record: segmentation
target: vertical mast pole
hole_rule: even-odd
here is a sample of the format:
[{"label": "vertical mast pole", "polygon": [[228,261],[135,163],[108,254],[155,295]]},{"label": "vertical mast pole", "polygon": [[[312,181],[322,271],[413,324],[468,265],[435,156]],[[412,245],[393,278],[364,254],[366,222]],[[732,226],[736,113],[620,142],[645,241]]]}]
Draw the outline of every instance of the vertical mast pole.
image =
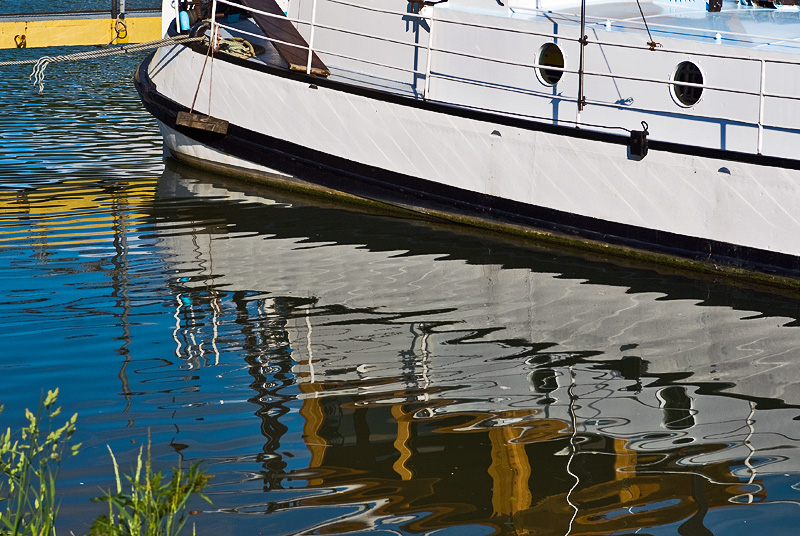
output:
[{"label": "vertical mast pole", "polygon": [[581,8],[580,43],[578,91],[577,114],[577,120],[580,121],[580,113],[583,109],[585,105],[584,86],[584,50],[588,40],[585,34],[586,14],[586,0],[581,0]]}]

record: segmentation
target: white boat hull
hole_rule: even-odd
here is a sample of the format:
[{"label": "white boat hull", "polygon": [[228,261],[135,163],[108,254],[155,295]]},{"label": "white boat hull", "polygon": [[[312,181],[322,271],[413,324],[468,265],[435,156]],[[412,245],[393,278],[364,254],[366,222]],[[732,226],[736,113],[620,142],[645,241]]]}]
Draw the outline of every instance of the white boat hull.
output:
[{"label": "white boat hull", "polygon": [[[582,242],[606,243],[665,259],[700,261],[711,267],[749,268],[771,275],[796,277],[800,272],[800,222],[794,209],[800,205],[800,171],[743,158],[726,158],[724,152],[686,148],[682,151],[664,150],[654,145],[644,158],[632,155],[628,136],[537,123],[371,91],[288,72],[250,68],[236,62],[214,61],[211,99],[207,80],[201,81],[194,110],[228,120],[237,129],[222,140],[205,140],[175,126],[167,105],[148,105],[159,120],[167,147],[175,157],[208,167],[217,166],[269,180],[298,178],[305,184],[403,206],[480,225],[535,229]],[[186,46],[160,50],[139,73],[174,110],[192,107],[198,79],[185,73],[200,73],[206,56]],[[320,171],[340,176],[321,180]],[[238,147],[244,139],[250,147]]]}]

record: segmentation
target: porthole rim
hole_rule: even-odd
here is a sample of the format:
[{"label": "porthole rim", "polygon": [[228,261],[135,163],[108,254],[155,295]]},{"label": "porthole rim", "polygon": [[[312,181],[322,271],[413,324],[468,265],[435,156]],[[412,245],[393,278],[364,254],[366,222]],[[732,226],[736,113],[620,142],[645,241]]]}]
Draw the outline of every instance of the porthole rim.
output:
[{"label": "porthole rim", "polygon": [[545,49],[549,47],[555,47],[559,52],[562,58],[563,66],[552,65],[549,67],[562,68],[562,69],[566,67],[566,56],[562,48],[557,43],[549,41],[542,44],[539,48],[536,57],[536,63],[541,66],[535,69],[537,78],[540,83],[548,87],[555,87],[563,79],[564,71],[557,71],[559,74],[558,80],[552,83],[547,80],[542,72],[544,69],[541,62],[542,55]]},{"label": "porthole rim", "polygon": [[691,108],[695,106],[703,100],[705,92],[705,88],[700,88],[700,95],[696,101],[690,104],[683,102],[679,97],[676,91],[676,85],[680,85],[676,78],[676,76],[681,66],[688,64],[692,65],[697,68],[702,79],[701,84],[705,85],[706,74],[700,65],[689,58],[678,63],[673,70],[670,78],[670,82],[669,86],[670,90],[670,94],[674,102],[679,106],[683,108]]}]

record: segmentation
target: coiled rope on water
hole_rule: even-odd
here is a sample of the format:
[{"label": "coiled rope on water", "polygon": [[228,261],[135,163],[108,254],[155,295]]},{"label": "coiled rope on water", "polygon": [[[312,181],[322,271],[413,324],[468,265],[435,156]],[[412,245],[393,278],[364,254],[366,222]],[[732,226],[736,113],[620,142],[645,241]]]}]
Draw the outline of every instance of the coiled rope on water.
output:
[{"label": "coiled rope on water", "polygon": [[30,78],[34,84],[39,86],[39,95],[44,91],[44,73],[47,66],[51,63],[86,60],[125,54],[148,50],[178,44],[200,41],[205,37],[178,36],[142,43],[118,46],[113,48],[108,47],[97,50],[93,50],[58,56],[46,56],[33,60],[0,61],[0,66],[27,65],[34,65]]}]

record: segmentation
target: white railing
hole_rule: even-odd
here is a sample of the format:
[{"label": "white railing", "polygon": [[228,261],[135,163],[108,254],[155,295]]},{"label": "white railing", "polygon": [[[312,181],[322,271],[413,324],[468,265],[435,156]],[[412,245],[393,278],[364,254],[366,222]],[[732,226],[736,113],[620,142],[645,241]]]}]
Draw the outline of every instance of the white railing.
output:
[{"label": "white railing", "polygon": [[[758,97],[758,122],[731,120],[735,123],[756,125],[758,129],[757,153],[762,153],[763,127],[784,128],[779,125],[764,123],[765,99],[800,99],[800,94],[789,94],[766,91],[767,63],[784,64],[800,66],[800,61],[789,58],[764,59],[743,53],[731,53],[728,46],[725,51],[716,52],[711,49],[704,51],[674,48],[659,48],[653,53],[667,53],[696,58],[716,58],[760,63],[758,90],[741,89],[730,85],[702,84],[606,72],[565,68],[451,49],[435,45],[435,29],[442,24],[451,24],[501,32],[510,32],[566,42],[579,43],[579,38],[548,32],[485,23],[449,20],[436,17],[437,8],[425,9],[419,13],[372,7],[346,0],[312,0],[310,21],[256,10],[230,0],[212,0],[214,14],[218,3],[241,8],[265,16],[283,19],[293,23],[299,28],[306,27],[309,35],[308,46],[303,46],[253,33],[212,20],[212,36],[216,28],[225,28],[231,32],[306,50],[308,59],[305,72],[311,73],[312,52],[322,57],[338,58],[370,66],[385,68],[424,77],[423,99],[431,100],[431,81],[438,78],[478,86],[495,88],[518,93],[543,96],[549,100],[555,99],[578,104],[578,95],[561,95],[522,88],[512,88],[498,83],[453,77],[446,74],[431,72],[431,60],[434,55],[458,56],[484,62],[601,78],[632,81],[664,86],[681,86]],[[428,25],[427,43],[415,43],[317,22],[317,2],[325,2],[418,21]],[[363,38],[366,42],[378,41],[427,51],[423,70],[369,59],[315,46],[315,35],[319,29]],[[615,26],[645,32],[644,24],[630,20],[616,21],[606,19],[588,18],[587,26],[601,31]],[[726,37],[775,42],[774,38],[731,32],[721,32],[706,29],[709,42],[718,40],[718,33]],[[630,50],[652,50],[649,46],[625,44],[602,39],[588,39],[586,46],[624,47]],[[684,27],[650,24],[650,30],[654,33],[670,30],[688,31]],[[631,109],[630,105],[589,100],[587,105]],[[676,109],[669,112],[675,116],[698,117],[690,109]],[[634,109],[647,113],[663,113],[664,109],[648,109],[637,105]],[[574,20],[575,14],[547,12],[549,17],[558,16]],[[552,119],[523,114],[505,114],[540,119]],[[705,115],[707,119],[728,120],[730,118]],[[800,43],[795,43],[798,47],[800,58]]]}]

